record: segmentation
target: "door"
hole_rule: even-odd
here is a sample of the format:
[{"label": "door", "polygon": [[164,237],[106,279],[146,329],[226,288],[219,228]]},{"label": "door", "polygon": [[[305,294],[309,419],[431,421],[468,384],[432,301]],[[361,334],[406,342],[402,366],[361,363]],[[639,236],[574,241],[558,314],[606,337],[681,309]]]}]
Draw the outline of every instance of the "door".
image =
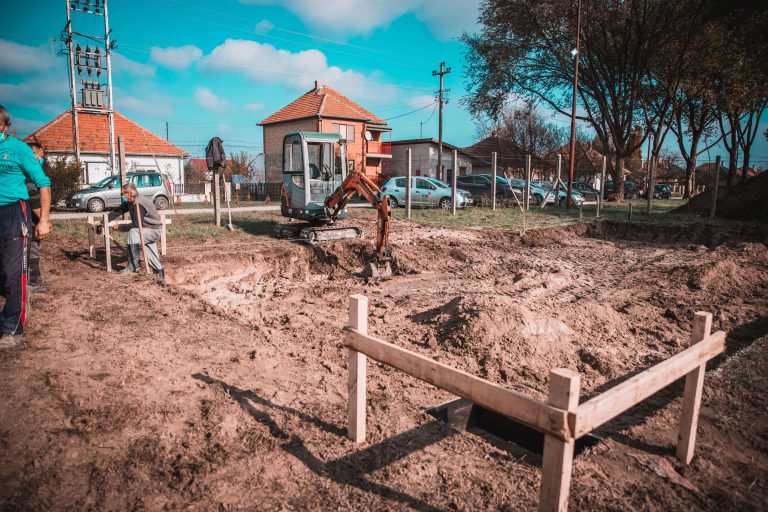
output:
[{"label": "door", "polygon": [[116,207],[120,205],[122,201],[121,200],[122,195],[121,188],[121,181],[119,175],[110,180],[107,185],[104,189],[103,195],[106,207]]},{"label": "door", "polygon": [[420,178],[414,178],[415,184],[413,188],[414,192],[413,199],[414,204],[423,206],[430,205],[437,205],[438,199],[433,192],[436,188],[434,185],[430,184],[427,180]]},{"label": "door", "polygon": [[283,151],[283,184],[286,194],[289,208],[304,209],[305,205],[305,190],[303,166],[303,153],[301,139],[299,135],[295,135],[285,136]]}]

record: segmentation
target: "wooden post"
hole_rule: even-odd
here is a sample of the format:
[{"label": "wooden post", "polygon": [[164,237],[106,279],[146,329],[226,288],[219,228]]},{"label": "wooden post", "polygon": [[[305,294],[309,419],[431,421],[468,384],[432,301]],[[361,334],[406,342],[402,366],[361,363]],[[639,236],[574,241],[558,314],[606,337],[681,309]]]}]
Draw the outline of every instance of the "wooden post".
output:
[{"label": "wooden post", "polygon": [[492,152],[492,210],[495,211],[497,207],[496,189],[497,185],[497,152]]},{"label": "wooden post", "polygon": [[412,212],[411,208],[412,180],[412,152],[411,148],[407,148],[406,151],[407,158],[406,185],[406,215],[407,219],[411,219]]},{"label": "wooden post", "polygon": [[607,162],[607,157],[603,155],[602,166],[601,177],[599,189],[597,206],[596,211],[596,217],[600,217],[602,207],[604,191],[604,185],[606,172]]},{"label": "wooden post", "polygon": [[137,197],[134,203],[134,207],[136,212],[139,231],[140,233],[140,240],[142,252],[144,260],[144,266],[147,274],[151,274],[148,261],[142,224],[140,212],[140,208]]},{"label": "wooden post", "polygon": [[112,272],[111,257],[111,244],[109,230],[108,217],[109,213],[104,213],[103,216],[104,234],[105,250],[106,266],[107,272]]},{"label": "wooden post", "polygon": [[[348,436],[354,443],[361,443],[365,441],[366,427],[366,355],[349,347],[348,414]],[[349,305],[349,327],[367,335],[368,327],[368,298],[363,295],[351,295]]]},{"label": "wooden post", "polygon": [[528,210],[530,205],[531,181],[531,155],[525,155],[525,182],[524,204],[525,210]]},{"label": "wooden post", "polygon": [[633,210],[633,203],[630,202],[629,204],[628,219],[631,223],[632,220]]},{"label": "wooden post", "polygon": [[220,170],[218,167],[213,169],[213,177],[214,181],[213,186],[214,187],[213,194],[213,198],[215,221],[217,227],[221,226],[220,198],[220,178],[219,174]]},{"label": "wooden post", "polygon": [[720,169],[721,161],[721,157],[717,155],[715,163],[714,185],[712,201],[710,215],[710,220],[714,219],[716,211],[717,200],[718,192]]},{"label": "wooden post", "polygon": [[[575,443],[575,439],[562,440],[550,435],[545,435],[544,448],[542,463],[542,475],[539,506],[538,510],[543,512],[567,510],[569,492]],[[580,378],[578,373],[568,369],[556,368],[551,371],[550,376],[548,404],[575,413],[578,408],[580,389]]]},{"label": "wooden post", "polygon": [[160,213],[161,225],[161,245],[160,250],[162,256],[166,256],[167,250],[167,242],[166,221],[166,217],[164,213]]},{"label": "wooden post", "polygon": [[95,237],[94,224],[95,219],[93,215],[89,215],[87,218],[87,222],[88,226],[87,231],[88,236],[89,252],[89,257],[94,258],[95,256],[95,247],[96,241]]},{"label": "wooden post", "polygon": [[[693,457],[695,445],[696,433],[706,367],[706,361],[686,375],[685,386],[676,454],[677,458],[684,464],[689,464]],[[712,324],[712,314],[705,312],[695,312],[693,327],[690,344],[694,345],[710,335]]]},{"label": "wooden post", "polygon": [[127,169],[125,153],[123,137],[118,135],[118,143],[119,165],[119,170],[121,181],[121,186],[126,184],[126,175]]},{"label": "wooden post", "polygon": [[452,188],[452,198],[451,202],[452,206],[451,211],[452,215],[456,215],[457,205],[457,183],[458,165],[458,161],[457,150],[453,150],[453,167],[451,184]]}]

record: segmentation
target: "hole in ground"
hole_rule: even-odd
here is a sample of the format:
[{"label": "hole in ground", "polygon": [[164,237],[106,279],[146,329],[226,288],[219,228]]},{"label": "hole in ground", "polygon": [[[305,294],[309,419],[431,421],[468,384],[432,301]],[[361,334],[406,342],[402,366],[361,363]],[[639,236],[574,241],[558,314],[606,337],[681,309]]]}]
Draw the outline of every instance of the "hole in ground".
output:
[{"label": "hole in ground", "polygon": [[[528,426],[464,399],[458,399],[426,410],[426,412],[436,418],[447,423],[453,429],[459,431],[466,431],[484,438],[492,444],[507,451],[516,456],[522,456],[528,454],[535,454],[540,456],[543,452],[544,440],[544,434]],[[597,444],[600,439],[589,434],[575,441],[575,457],[577,457],[586,449]]]}]

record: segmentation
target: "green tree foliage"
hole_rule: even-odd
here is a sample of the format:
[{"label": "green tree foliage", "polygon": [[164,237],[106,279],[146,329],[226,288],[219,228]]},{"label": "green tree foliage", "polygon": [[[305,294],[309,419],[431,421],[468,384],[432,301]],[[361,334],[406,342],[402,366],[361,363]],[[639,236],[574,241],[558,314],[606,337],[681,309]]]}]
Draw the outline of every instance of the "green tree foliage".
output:
[{"label": "green tree foliage", "polygon": [[83,166],[73,160],[65,158],[58,158],[52,157],[46,159],[43,168],[46,175],[50,178],[51,182],[52,205],[56,205],[70,194],[80,189],[84,172]]}]

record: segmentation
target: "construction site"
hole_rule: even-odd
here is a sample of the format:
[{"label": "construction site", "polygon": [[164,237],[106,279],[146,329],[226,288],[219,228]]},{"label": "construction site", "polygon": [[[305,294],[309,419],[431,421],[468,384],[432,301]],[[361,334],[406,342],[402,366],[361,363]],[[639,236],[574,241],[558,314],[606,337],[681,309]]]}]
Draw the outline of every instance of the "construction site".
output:
[{"label": "construction site", "polygon": [[[4,475],[0,489],[5,509],[158,509],[529,510],[537,507],[542,475],[542,435],[478,409],[458,427],[439,412],[455,395],[372,359],[367,365],[367,434],[361,445],[348,436],[349,358],[345,340],[350,294],[368,297],[368,333],[534,400],[547,400],[551,369],[572,368],[581,378],[581,403],[688,348],[696,311],[711,312],[711,331],[726,331],[724,353],[711,361],[704,383],[695,453],[690,466],[675,461],[683,382],[675,383],[597,429],[576,445],[570,494],[572,509],[759,510],[766,500],[766,354],[768,269],[765,226],[674,225],[595,221],[520,233],[510,229],[434,228],[396,217],[390,234],[394,276],[370,280],[361,276],[372,249],[371,240],[350,239],[315,245],[275,239],[269,232],[281,218],[268,212],[237,221],[240,233],[230,239],[212,238],[193,247],[170,231],[165,284],[142,274],[119,278],[105,272],[103,246],[89,257],[82,230],[62,231],[49,243],[43,267],[56,279],[52,293],[31,297],[36,321],[29,326],[25,350],[0,354],[4,385],[0,431]],[[358,209],[350,215],[371,238],[375,217],[370,210]]]}]

